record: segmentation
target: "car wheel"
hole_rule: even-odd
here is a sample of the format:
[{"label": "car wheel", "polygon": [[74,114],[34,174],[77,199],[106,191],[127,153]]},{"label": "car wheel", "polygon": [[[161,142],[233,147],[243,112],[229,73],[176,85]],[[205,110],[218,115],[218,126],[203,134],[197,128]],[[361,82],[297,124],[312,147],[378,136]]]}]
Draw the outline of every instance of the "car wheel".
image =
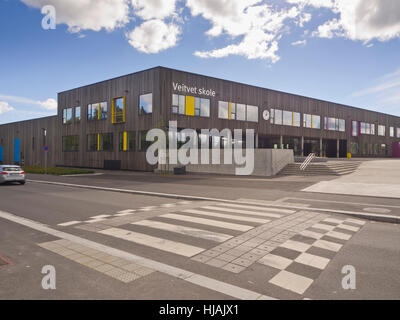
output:
[{"label": "car wheel", "polygon": [[25,181],[21,181],[20,184],[23,185],[26,183]]}]

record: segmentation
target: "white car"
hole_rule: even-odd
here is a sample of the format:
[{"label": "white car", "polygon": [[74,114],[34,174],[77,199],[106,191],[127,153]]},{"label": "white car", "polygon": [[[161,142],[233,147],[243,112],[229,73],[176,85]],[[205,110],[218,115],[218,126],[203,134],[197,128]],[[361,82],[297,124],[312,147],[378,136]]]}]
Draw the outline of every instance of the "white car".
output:
[{"label": "white car", "polygon": [[26,181],[25,174],[24,170],[19,166],[13,165],[0,165],[0,183],[13,182],[18,182],[21,184],[25,184]]}]

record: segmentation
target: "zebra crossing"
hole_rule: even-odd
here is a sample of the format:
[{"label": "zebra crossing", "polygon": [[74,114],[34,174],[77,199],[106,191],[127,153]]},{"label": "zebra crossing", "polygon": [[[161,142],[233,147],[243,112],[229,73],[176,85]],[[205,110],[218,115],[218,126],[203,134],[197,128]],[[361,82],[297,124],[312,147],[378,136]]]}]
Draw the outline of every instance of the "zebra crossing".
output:
[{"label": "zebra crossing", "polygon": [[[266,224],[281,217],[285,214],[290,214],[296,212],[293,210],[283,210],[250,205],[240,205],[241,210],[236,204],[226,203],[214,203],[190,209],[177,210],[171,213],[166,213],[150,218],[132,222],[128,224],[131,228],[124,229],[114,227],[98,231],[99,233],[132,242],[136,244],[141,245],[187,257],[192,257],[219,244],[229,240],[258,226]],[[196,239],[196,245],[171,240],[175,233],[187,238]],[[166,238],[160,237],[157,233],[158,229],[170,235],[170,238]],[[134,228],[139,227],[140,231]],[[206,239],[206,243],[201,241]]]}]

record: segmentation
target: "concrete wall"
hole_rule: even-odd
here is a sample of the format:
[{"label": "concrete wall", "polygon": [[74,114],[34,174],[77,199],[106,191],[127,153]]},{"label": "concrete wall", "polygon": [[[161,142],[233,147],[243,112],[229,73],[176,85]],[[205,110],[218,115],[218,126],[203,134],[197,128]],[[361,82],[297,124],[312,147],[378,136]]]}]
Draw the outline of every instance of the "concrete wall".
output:
[{"label": "concrete wall", "polygon": [[[273,176],[277,174],[287,165],[294,162],[294,157],[293,150],[289,149],[254,149],[254,169],[251,175],[254,176]],[[209,161],[210,164],[193,164],[186,165],[186,171],[196,173],[204,173],[219,174],[236,175],[236,168],[244,167],[243,165],[229,164],[224,164],[224,150],[221,150],[220,155],[220,164],[212,164],[212,155],[210,150]],[[160,165],[159,163],[157,170],[160,171],[173,171],[173,168],[177,165]],[[199,163],[201,155],[199,151]],[[168,161],[168,154],[167,156],[167,163]]]}]

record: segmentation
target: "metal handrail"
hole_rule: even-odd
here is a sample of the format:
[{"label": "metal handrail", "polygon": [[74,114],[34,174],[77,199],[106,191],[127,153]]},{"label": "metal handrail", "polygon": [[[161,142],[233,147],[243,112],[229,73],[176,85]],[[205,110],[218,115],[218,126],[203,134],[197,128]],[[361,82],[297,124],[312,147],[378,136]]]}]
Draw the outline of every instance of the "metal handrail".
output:
[{"label": "metal handrail", "polygon": [[304,171],[315,157],[315,154],[314,153],[310,153],[302,164],[301,163],[300,170]]}]

